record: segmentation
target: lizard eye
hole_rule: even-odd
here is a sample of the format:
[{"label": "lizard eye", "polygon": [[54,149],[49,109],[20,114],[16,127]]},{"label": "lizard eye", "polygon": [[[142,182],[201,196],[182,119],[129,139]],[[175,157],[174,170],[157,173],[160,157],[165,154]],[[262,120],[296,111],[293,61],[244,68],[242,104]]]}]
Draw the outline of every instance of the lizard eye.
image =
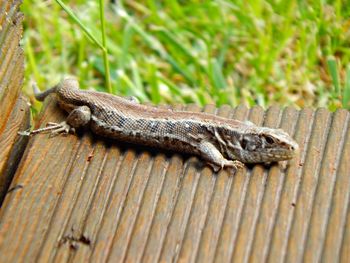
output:
[{"label": "lizard eye", "polygon": [[266,136],[265,139],[267,143],[272,144],[275,142],[273,138],[269,136]]}]

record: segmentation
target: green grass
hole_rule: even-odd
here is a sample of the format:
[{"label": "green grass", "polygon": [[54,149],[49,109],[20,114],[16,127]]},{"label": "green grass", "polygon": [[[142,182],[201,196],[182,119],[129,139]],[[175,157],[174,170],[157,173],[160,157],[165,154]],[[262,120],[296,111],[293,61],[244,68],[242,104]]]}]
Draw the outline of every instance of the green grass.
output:
[{"label": "green grass", "polygon": [[[54,1],[25,0],[21,8],[25,15],[24,47],[27,58],[26,77],[26,91],[30,93],[29,81],[36,80],[40,87],[46,88],[55,84],[66,75],[74,75],[79,79],[82,88],[90,88],[108,92],[108,79],[111,78],[111,91],[116,94],[137,96],[141,101],[151,101],[155,103],[196,103],[200,105],[211,103],[218,105],[227,104],[234,106],[243,102],[253,105],[257,104],[267,108],[270,104],[291,105],[299,108],[308,106],[317,107],[321,106],[333,110],[342,107],[350,108],[350,12],[350,5],[343,1],[298,1],[268,1],[264,0],[234,1],[178,1],[174,0],[160,1],[120,1],[118,6],[106,2],[105,15],[106,33],[102,34],[101,15],[98,1],[64,1],[101,46],[92,41],[69,15]],[[110,67],[110,77],[106,76],[106,66]],[[109,66],[105,60],[108,51]]]}]

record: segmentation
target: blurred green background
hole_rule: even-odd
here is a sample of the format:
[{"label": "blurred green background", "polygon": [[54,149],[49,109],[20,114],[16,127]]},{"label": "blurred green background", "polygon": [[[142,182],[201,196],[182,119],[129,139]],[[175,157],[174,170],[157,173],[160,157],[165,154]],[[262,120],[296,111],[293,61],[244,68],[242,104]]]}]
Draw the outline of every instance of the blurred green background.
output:
[{"label": "blurred green background", "polygon": [[[343,107],[350,108],[350,1],[255,0],[241,1],[181,1],[177,0],[157,1],[105,1],[106,39],[111,78],[112,92],[119,95],[136,96],[142,101],[151,101],[155,103],[189,103],[222,105],[227,104],[234,106],[243,103],[267,107],[273,104],[298,107],[326,107],[331,110]],[[30,81],[35,80],[42,89],[52,86],[68,75],[76,76],[81,84],[81,88],[107,91],[103,56],[100,48],[92,42],[74,21],[55,1],[25,0],[21,8],[25,15],[24,47],[27,61],[25,91],[31,95]],[[78,1],[64,1],[97,39],[101,39],[99,1]]]}]

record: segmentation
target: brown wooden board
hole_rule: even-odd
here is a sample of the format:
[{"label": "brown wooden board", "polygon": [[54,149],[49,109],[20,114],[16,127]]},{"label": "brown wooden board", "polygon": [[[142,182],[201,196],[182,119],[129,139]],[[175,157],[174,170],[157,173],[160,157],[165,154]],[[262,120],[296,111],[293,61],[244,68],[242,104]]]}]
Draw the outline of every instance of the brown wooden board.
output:
[{"label": "brown wooden board", "polygon": [[20,97],[15,105],[12,110],[11,114],[8,119],[4,128],[0,134],[0,206],[7,191],[18,164],[24,151],[29,138],[22,136],[18,135],[18,132],[28,129],[30,122],[30,116],[29,112],[28,101],[24,97]]},{"label": "brown wooden board", "polygon": [[[248,119],[257,124],[272,127],[281,127],[295,137],[301,148],[300,155],[291,161],[273,165],[267,168],[259,164],[231,175],[226,171],[215,174],[196,157],[167,153],[97,138],[88,133],[50,138],[47,134],[36,135],[31,138],[11,186],[15,190],[8,193],[0,213],[0,254],[9,261],[28,262],[173,262],[198,262],[316,262],[348,262],[350,255],[350,219],[349,215],[350,181],[350,146],[349,111],[343,110],[331,113],[323,109],[316,110],[306,109],[299,111],[289,108],[270,107],[265,113],[259,106],[250,110],[242,106],[235,109],[225,106],[217,110],[214,106],[206,106],[204,111],[242,120]],[[65,116],[51,100],[37,123],[42,126],[49,121],[62,121]],[[200,111],[197,106],[187,106],[187,110]]]},{"label": "brown wooden board", "polygon": [[0,121],[0,132],[4,128],[19,95],[22,85],[24,73],[24,63],[23,50],[20,48],[19,43],[22,36],[22,25],[23,15],[19,11],[18,13],[20,1],[6,1],[0,0],[0,110],[1,114]]},{"label": "brown wooden board", "polygon": [[17,136],[17,131],[29,128],[29,107],[26,99],[20,96],[24,74],[24,62],[23,51],[19,44],[22,34],[22,24],[23,16],[19,11],[20,1],[6,1],[0,0],[0,207],[2,202],[3,198],[7,191],[17,165],[21,157],[28,139]]}]

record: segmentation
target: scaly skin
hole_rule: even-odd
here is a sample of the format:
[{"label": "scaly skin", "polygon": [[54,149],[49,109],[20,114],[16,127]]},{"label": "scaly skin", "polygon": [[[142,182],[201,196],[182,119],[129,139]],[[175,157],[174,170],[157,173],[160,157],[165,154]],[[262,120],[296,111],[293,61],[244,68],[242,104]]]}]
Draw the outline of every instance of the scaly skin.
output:
[{"label": "scaly skin", "polygon": [[46,96],[52,93],[56,95],[60,107],[70,113],[66,121],[60,124],[50,123],[50,126],[30,132],[24,132],[23,135],[29,135],[47,131],[51,131],[54,134],[71,131],[84,126],[89,126],[94,133],[110,138],[132,143],[144,145],[197,155],[206,160],[216,171],[225,167],[237,168],[243,166],[243,163],[263,163],[274,162],[291,159],[295,156],[298,150],[298,145],[284,130],[256,126],[250,123],[221,117],[210,114],[185,111],[177,111],[170,109],[162,109],[137,103],[134,99],[128,99],[100,92],[80,90],[78,82],[74,79],[66,79],[54,87],[42,93],[36,93],[37,100],[44,100]]}]

